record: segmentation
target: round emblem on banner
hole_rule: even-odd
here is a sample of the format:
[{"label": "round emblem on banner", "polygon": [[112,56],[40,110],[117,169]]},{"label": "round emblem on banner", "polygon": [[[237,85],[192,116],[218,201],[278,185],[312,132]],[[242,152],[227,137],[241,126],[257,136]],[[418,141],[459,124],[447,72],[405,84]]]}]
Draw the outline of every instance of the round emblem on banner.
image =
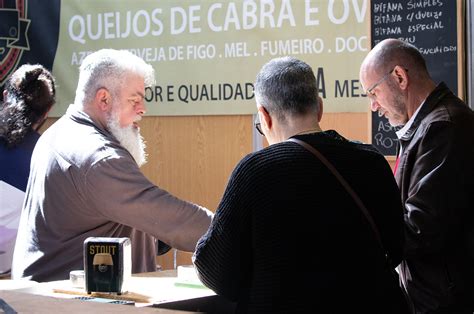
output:
[{"label": "round emblem on banner", "polygon": [[0,22],[0,85],[4,84],[6,80],[16,69],[23,53],[25,50],[29,50],[29,43],[27,33],[31,21],[26,18],[27,6],[27,0],[0,0]]}]

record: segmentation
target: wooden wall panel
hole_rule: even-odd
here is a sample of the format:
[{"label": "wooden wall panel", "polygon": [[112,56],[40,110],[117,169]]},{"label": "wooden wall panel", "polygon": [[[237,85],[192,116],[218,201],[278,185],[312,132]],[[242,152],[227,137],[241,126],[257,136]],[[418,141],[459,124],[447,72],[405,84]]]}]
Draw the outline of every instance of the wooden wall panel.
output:
[{"label": "wooden wall panel", "polygon": [[[143,135],[147,143],[148,163],[142,167],[144,174],[154,183],[178,197],[204,206],[214,211],[218,205],[223,193],[229,177],[232,171],[241,158],[252,151],[253,119],[251,115],[238,115],[234,116],[193,116],[159,117],[145,117],[140,123]],[[321,122],[322,129],[334,129],[347,138],[367,142],[369,138],[368,121],[369,113],[325,113]],[[173,250],[166,254],[156,258],[164,270],[174,268],[174,261]],[[177,252],[177,265],[191,264],[191,253]],[[50,118],[45,124],[42,131],[58,119]]]},{"label": "wooden wall panel", "polygon": [[335,130],[343,136],[349,139],[353,140],[357,140],[366,143],[369,141],[368,120],[368,113],[324,113],[320,124],[323,130],[331,129]]},{"label": "wooden wall panel", "polygon": [[[148,117],[141,122],[142,132],[147,142],[147,151],[149,155],[149,162],[143,168],[145,175],[158,186],[181,198],[204,206],[214,211],[218,205],[231,172],[242,157],[252,151],[252,135],[253,121],[251,116],[240,116]],[[159,264],[165,269],[173,268],[173,251],[157,258]],[[191,253],[177,252],[177,264],[191,264]]]}]

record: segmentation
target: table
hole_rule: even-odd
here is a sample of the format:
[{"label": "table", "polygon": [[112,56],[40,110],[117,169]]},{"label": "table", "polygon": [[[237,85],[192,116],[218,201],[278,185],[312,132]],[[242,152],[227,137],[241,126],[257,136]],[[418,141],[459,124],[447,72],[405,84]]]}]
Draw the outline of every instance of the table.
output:
[{"label": "table", "polygon": [[[107,311],[118,312],[161,313],[199,313],[203,311],[207,313],[232,313],[234,309],[233,304],[218,296],[211,290],[205,287],[199,282],[184,281],[178,278],[176,270],[167,270],[150,273],[134,274],[129,282],[129,293],[123,295],[123,298],[130,298],[135,301],[135,305],[121,305],[106,303],[110,300],[104,300],[101,295],[93,294],[94,300],[76,300],[80,298],[89,298],[84,289],[74,288],[69,280],[38,283],[27,281],[8,281],[0,280],[0,297],[13,307],[17,312],[40,311],[44,308],[44,312],[84,312],[95,313]],[[7,287],[13,284],[14,287]]]},{"label": "table", "polygon": [[93,302],[89,302],[78,300],[44,296],[45,295],[37,295],[23,292],[3,290],[0,290],[0,299],[2,299],[18,313],[92,313],[161,313],[165,314],[180,313],[200,313],[198,312],[193,312],[162,309],[150,307],[137,307],[126,305],[121,305]]}]

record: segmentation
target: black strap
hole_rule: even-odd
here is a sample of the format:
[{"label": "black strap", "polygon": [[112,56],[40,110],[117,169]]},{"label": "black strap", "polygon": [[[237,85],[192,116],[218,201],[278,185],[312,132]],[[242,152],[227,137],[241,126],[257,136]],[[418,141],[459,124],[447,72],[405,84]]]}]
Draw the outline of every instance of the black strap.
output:
[{"label": "black strap", "polygon": [[379,231],[370,213],[365,206],[361,200],[351,187],[347,182],[337,170],[319,151],[312,146],[301,140],[294,138],[290,138],[288,141],[297,143],[315,155],[335,176],[350,195],[363,213],[371,226],[373,230],[377,240],[379,244],[386,256],[386,258],[390,258],[388,254],[384,247]]},{"label": "black strap", "polygon": [[1,309],[3,313],[8,314],[17,314],[17,312],[7,303],[2,299],[0,297],[0,311]]}]

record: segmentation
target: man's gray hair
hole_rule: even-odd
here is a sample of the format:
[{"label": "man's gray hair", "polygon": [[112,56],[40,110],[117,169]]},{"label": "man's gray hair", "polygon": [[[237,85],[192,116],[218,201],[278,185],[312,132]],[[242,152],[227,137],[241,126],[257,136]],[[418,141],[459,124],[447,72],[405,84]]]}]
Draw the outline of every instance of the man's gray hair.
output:
[{"label": "man's gray hair", "polygon": [[319,110],[318,91],[316,79],[310,66],[306,63],[293,57],[283,57],[274,59],[264,65],[256,77],[255,87],[255,96],[257,104],[262,106],[270,113],[275,114],[280,121],[285,121],[285,116],[299,116],[310,113],[317,114]]},{"label": "man's gray hair", "polygon": [[152,66],[148,64],[141,58],[126,50],[102,49],[87,56],[83,61],[80,67],[80,71],[74,104],[78,106],[83,107],[92,102],[98,90],[105,87],[115,98],[117,96],[121,88],[126,81],[125,76],[131,74],[135,74],[144,78],[145,82],[145,86],[150,86],[155,83],[154,70]]}]

